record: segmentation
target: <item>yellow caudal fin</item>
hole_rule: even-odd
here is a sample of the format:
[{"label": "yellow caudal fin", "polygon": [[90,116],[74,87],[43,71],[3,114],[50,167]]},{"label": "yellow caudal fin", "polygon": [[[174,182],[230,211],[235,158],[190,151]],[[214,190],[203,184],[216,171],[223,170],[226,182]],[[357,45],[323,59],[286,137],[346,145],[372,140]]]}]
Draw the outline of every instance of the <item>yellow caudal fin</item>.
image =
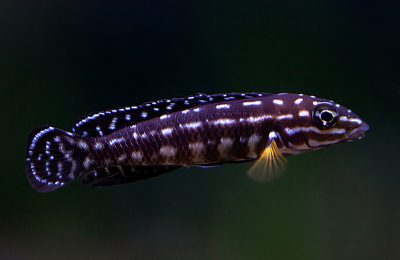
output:
[{"label": "yellow caudal fin", "polygon": [[274,139],[269,146],[267,146],[262,154],[247,172],[247,175],[251,178],[257,181],[264,182],[271,181],[276,178],[280,176],[285,168],[286,160],[280,151]]}]

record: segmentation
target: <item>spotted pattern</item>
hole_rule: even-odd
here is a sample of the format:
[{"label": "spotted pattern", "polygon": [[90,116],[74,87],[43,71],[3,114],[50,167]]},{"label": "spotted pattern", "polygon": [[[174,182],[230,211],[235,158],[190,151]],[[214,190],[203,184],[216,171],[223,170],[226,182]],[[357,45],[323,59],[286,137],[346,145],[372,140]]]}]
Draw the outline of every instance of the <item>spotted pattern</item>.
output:
[{"label": "spotted pattern", "polygon": [[89,148],[88,144],[81,140],[75,140],[74,135],[70,133],[51,127],[41,127],[33,130],[28,140],[29,146],[27,147],[26,158],[26,170],[28,179],[33,188],[41,192],[51,191],[59,188],[72,181],[78,176],[82,166],[79,166],[79,162],[75,159],[78,153],[85,154]]},{"label": "spotted pattern", "polygon": [[[283,93],[276,95],[261,93],[250,93],[244,94],[233,93],[214,95],[200,94],[184,98],[170,99],[146,103],[142,105],[109,110],[89,115],[76,123],[72,134],[52,127],[46,127],[34,130],[28,142],[26,161],[28,177],[33,187],[40,191],[50,191],[58,188],[83,175],[84,182],[94,186],[107,186],[126,183],[154,176],[185,166],[195,165],[206,166],[230,162],[250,161],[257,159],[267,146],[274,140],[278,147],[285,156],[293,155],[360,137],[359,128],[366,129],[364,122],[350,110],[331,101],[301,94],[291,94]],[[328,128],[316,125],[314,109],[322,104],[335,110],[334,116],[338,116],[336,123]]]},{"label": "spotted pattern", "polygon": [[236,100],[249,99],[256,97],[260,97],[269,96],[269,93],[239,93],[219,94],[209,95],[201,93],[184,98],[177,98],[160,100],[155,102],[149,102],[142,105],[109,110],[92,114],[84,117],[74,124],[73,133],[84,136],[102,136],[107,135],[115,131],[131,125],[139,123],[152,118],[158,117],[162,119],[166,119],[170,116],[168,114],[176,111],[189,112],[188,108],[193,108],[195,112],[200,112],[200,109],[196,107],[206,104],[214,104],[219,102]]}]

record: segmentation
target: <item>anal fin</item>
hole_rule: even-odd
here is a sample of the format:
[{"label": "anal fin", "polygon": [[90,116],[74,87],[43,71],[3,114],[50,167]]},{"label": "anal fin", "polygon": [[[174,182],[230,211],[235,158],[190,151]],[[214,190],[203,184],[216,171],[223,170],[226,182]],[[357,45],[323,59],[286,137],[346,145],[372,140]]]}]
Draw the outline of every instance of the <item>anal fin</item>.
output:
[{"label": "anal fin", "polygon": [[180,168],[180,166],[122,166],[116,165],[103,168],[98,168],[88,173],[83,177],[82,182],[83,184],[87,184],[91,186],[98,186],[102,187],[111,186],[129,183],[138,181],[154,177]]}]

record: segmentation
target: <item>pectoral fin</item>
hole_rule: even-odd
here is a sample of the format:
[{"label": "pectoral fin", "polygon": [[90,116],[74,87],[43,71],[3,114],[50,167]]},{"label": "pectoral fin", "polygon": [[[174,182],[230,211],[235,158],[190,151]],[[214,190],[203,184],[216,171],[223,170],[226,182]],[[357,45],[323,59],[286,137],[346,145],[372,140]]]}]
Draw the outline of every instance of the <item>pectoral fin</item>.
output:
[{"label": "pectoral fin", "polygon": [[284,170],[286,162],[285,158],[280,151],[275,141],[276,140],[272,140],[269,146],[267,146],[259,158],[252,166],[247,172],[247,175],[251,178],[257,181],[264,182],[271,181],[280,176]]}]

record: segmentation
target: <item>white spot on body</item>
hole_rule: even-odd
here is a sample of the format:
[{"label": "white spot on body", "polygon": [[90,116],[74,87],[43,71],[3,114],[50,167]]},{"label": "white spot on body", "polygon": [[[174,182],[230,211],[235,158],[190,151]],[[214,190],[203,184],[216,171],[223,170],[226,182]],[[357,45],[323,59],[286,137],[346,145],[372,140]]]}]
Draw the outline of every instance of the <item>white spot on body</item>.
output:
[{"label": "white spot on body", "polygon": [[100,127],[101,126],[96,126],[96,129],[100,135],[101,136],[103,136],[104,135]]},{"label": "white spot on body", "polygon": [[60,176],[63,169],[63,167],[62,162],[58,162],[57,165],[57,172],[58,170],[57,177],[59,174]]},{"label": "white spot on body", "polygon": [[214,145],[215,144],[215,140],[211,139],[209,139],[208,141],[207,139],[207,144],[210,145]]},{"label": "white spot on body", "polygon": [[278,138],[278,135],[275,131],[271,131],[269,134],[269,140],[271,141]]},{"label": "white spot on body", "polygon": [[48,176],[51,176],[52,175],[50,169],[49,170],[50,163],[48,162],[47,161],[45,165],[46,171]]},{"label": "white spot on body", "polygon": [[293,119],[293,115],[291,114],[282,114],[284,115],[280,115],[275,118],[278,120],[282,120]]},{"label": "white spot on body", "polygon": [[262,104],[262,102],[258,100],[256,101],[247,101],[243,102],[243,106],[257,106]]},{"label": "white spot on body", "polygon": [[340,116],[339,118],[339,122],[340,121],[346,122],[350,119],[346,116]]},{"label": "white spot on body", "polygon": [[148,114],[147,112],[142,112],[141,115],[142,118],[147,118]]},{"label": "white spot on body", "polygon": [[227,154],[230,148],[232,147],[233,143],[233,139],[225,137],[223,138],[221,138],[220,142],[217,149],[218,149],[219,153],[221,157],[227,157],[230,155],[228,154]]},{"label": "white spot on body", "polygon": [[218,110],[223,109],[229,109],[230,107],[230,105],[228,104],[218,104],[220,105],[216,105],[216,109],[220,109]]},{"label": "white spot on body", "polygon": [[215,120],[211,121],[213,125],[227,125],[234,124],[236,121],[233,119],[223,118],[222,118]]},{"label": "white spot on body", "polygon": [[185,124],[179,126],[181,127],[189,129],[195,129],[202,126],[202,122],[200,121],[196,121],[192,122],[189,122]]},{"label": "white spot on body", "polygon": [[273,103],[277,105],[283,105],[284,104],[283,100],[277,99],[273,99]]},{"label": "white spot on body", "polygon": [[202,110],[200,108],[196,108],[192,110],[195,112],[200,112]]},{"label": "white spot on body", "polygon": [[256,148],[258,144],[261,140],[261,136],[254,134],[253,135],[249,137],[248,142],[248,146],[249,152],[248,156],[252,158],[253,158],[257,157],[256,150]]},{"label": "white spot on body", "polygon": [[104,148],[103,144],[100,142],[96,142],[94,147],[95,147],[96,150],[100,150]]},{"label": "white spot on body", "polygon": [[135,161],[141,161],[143,159],[143,155],[141,151],[134,151],[133,153],[132,151],[131,158]]},{"label": "white spot on body", "polygon": [[251,116],[245,119],[242,118],[238,121],[242,122],[245,121],[250,123],[254,123],[261,122],[265,120],[268,120],[274,118],[270,115],[263,115],[259,116]]},{"label": "white spot on body", "polygon": [[118,163],[119,162],[120,163],[124,162],[127,158],[126,154],[123,154],[121,155],[117,158]]},{"label": "white spot on body", "polygon": [[199,142],[195,142],[193,143],[189,143],[189,148],[193,154],[198,154],[202,152],[205,147],[203,143]]},{"label": "white spot on body", "polygon": [[114,130],[116,127],[116,125],[118,118],[114,117],[116,118],[113,118],[109,126],[109,128],[110,130]]},{"label": "white spot on body", "polygon": [[161,131],[163,135],[171,135],[173,131],[173,128],[169,127],[167,128],[165,128],[161,130]]},{"label": "white spot on body", "polygon": [[85,150],[88,150],[89,148],[88,144],[84,141],[82,140],[81,139],[78,143],[78,147]]},{"label": "white spot on body", "polygon": [[115,145],[113,144],[124,142],[125,139],[123,138],[114,138],[115,139],[111,139],[109,142],[110,145]]},{"label": "white spot on body", "polygon": [[293,102],[297,105],[301,104],[303,100],[303,98],[299,98],[297,99]]},{"label": "white spot on body", "polygon": [[309,111],[305,110],[300,110],[298,113],[299,117],[309,117],[310,115]]},{"label": "white spot on body", "polygon": [[159,151],[161,156],[166,157],[174,157],[176,155],[177,151],[178,150],[174,147],[169,145],[165,146],[162,146]]},{"label": "white spot on body", "polygon": [[50,155],[50,151],[48,150],[50,150],[50,146],[51,146],[50,142],[46,141],[45,149],[45,153],[48,155]]},{"label": "white spot on body", "polygon": [[90,159],[92,158],[86,157],[83,163],[84,168],[87,170],[89,169],[94,162],[94,160]]},{"label": "white spot on body", "polygon": [[160,116],[160,119],[163,120],[164,120],[170,117],[170,115],[166,115],[168,114]]},{"label": "white spot on body", "polygon": [[291,136],[296,134],[300,132],[301,132],[301,128],[297,128],[297,127],[294,128],[286,127],[284,130],[287,135]]},{"label": "white spot on body", "polygon": [[199,162],[197,163],[201,162],[201,156],[205,149],[205,145],[201,142],[196,142],[192,143],[189,143],[189,149],[191,152],[192,158],[192,162],[194,163]]}]

